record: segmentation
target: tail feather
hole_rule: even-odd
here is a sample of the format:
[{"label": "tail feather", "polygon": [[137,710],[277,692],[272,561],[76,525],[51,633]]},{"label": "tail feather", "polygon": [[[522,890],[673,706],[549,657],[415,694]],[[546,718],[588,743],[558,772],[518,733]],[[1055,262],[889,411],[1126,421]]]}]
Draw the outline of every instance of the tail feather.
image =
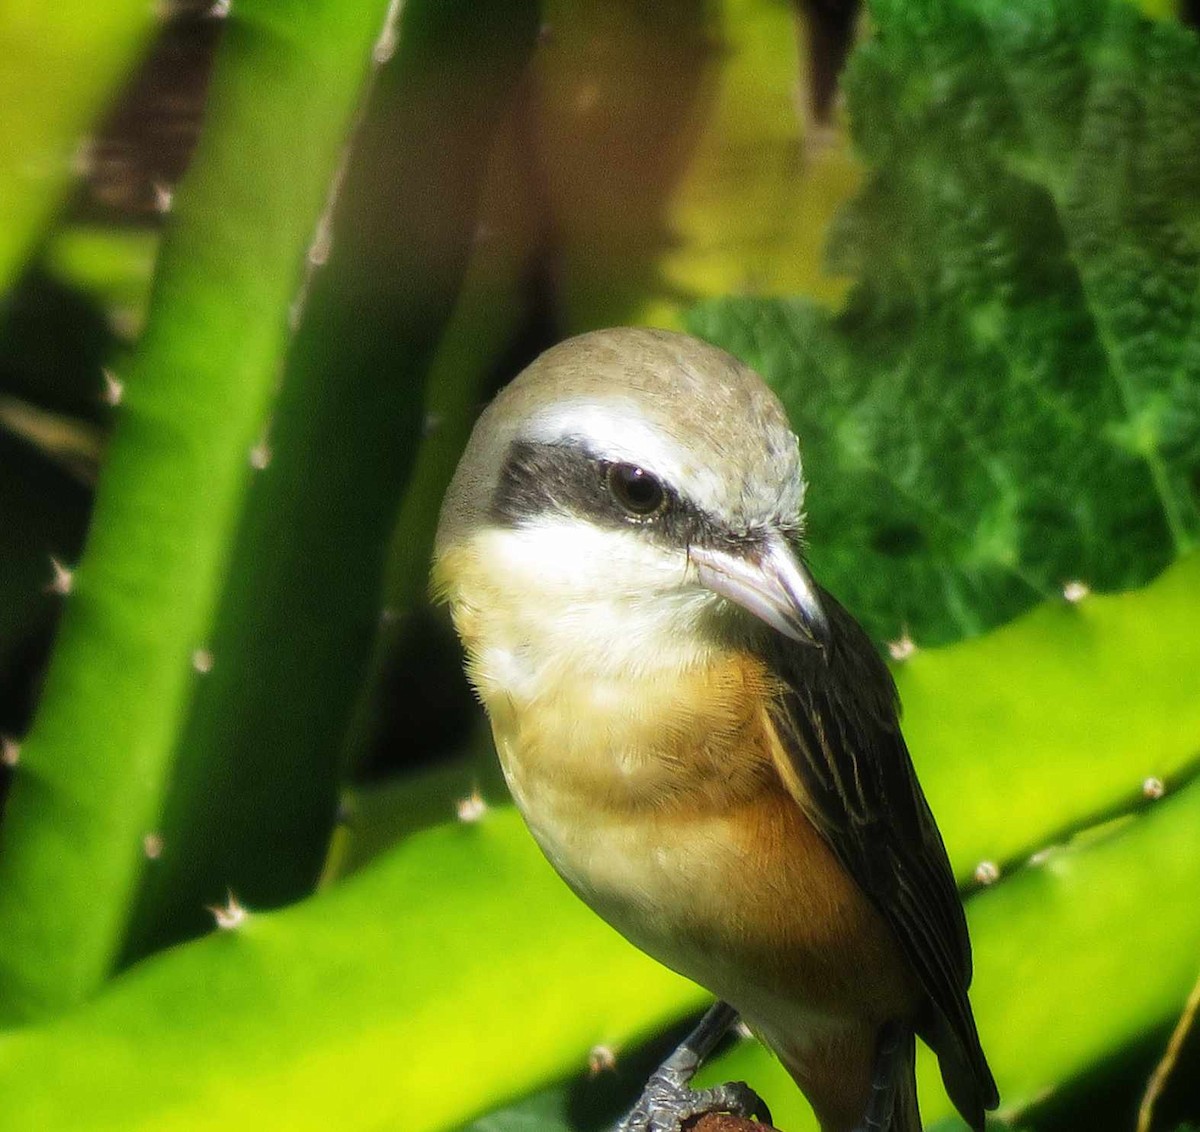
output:
[{"label": "tail feather", "polygon": [[855,1132],[922,1132],[915,1078],[915,1035],[909,1027],[893,1022],[884,1027],[880,1034],[871,1087],[871,1094],[862,1120],[855,1123]]},{"label": "tail feather", "polygon": [[963,1118],[973,1130],[980,1132],[985,1128],[985,1110],[995,1109],[1000,1102],[997,1087],[983,1051],[972,1018],[967,1043],[962,1040],[942,1017],[928,1038],[922,1036],[937,1053],[943,1082],[948,1095]]},{"label": "tail feather", "polygon": [[912,1033],[908,1032],[903,1040],[905,1044],[897,1072],[890,1128],[892,1132],[924,1132],[919,1110],[915,1072],[915,1041]]}]

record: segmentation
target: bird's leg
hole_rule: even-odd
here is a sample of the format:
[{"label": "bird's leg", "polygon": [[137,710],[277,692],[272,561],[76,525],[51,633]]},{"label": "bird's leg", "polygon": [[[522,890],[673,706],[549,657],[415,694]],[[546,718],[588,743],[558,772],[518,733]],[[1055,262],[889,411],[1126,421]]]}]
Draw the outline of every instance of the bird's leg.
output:
[{"label": "bird's leg", "polygon": [[615,1132],[680,1132],[684,1121],[711,1112],[729,1113],[770,1123],[770,1114],[765,1104],[745,1083],[733,1082],[703,1090],[691,1090],[690,1083],[701,1064],[737,1020],[737,1012],[726,1003],[717,1002],[707,1012],[695,1028],[651,1076],[641,1096],[632,1109],[617,1125]]},{"label": "bird's leg", "polygon": [[900,1072],[904,1064],[905,1041],[907,1034],[905,1027],[897,1022],[889,1022],[881,1028],[877,1044],[870,1095],[864,1116],[854,1132],[887,1132],[891,1126],[893,1109]]}]

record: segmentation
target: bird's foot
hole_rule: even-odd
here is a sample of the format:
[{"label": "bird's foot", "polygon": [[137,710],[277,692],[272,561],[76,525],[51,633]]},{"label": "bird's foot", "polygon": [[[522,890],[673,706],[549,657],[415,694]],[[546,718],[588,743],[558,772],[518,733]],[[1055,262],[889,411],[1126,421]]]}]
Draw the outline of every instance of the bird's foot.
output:
[{"label": "bird's foot", "polygon": [[644,1091],[632,1109],[617,1125],[615,1132],[681,1132],[688,1121],[712,1113],[725,1113],[769,1124],[772,1118],[765,1102],[743,1082],[731,1082],[701,1090],[694,1090],[676,1073],[661,1069],[650,1078]]},{"label": "bird's foot", "polygon": [[693,1090],[689,1084],[703,1060],[710,1054],[737,1019],[737,1012],[725,1002],[718,1002],[709,1009],[695,1028],[651,1076],[642,1094],[630,1112],[619,1123],[613,1132],[682,1132],[685,1123],[698,1117],[712,1113],[725,1113],[769,1124],[771,1119],[767,1105],[743,1082],[734,1082],[702,1090]]}]

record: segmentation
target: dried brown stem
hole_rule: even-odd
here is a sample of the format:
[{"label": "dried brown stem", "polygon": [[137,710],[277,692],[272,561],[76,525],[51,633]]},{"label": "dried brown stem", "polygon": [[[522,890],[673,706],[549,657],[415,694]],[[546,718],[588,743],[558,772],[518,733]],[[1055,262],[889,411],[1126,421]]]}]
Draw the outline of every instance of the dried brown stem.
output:
[{"label": "dried brown stem", "polygon": [[1198,978],[1190,994],[1161,1059],[1151,1076],[1139,1107],[1137,1126],[1137,1132],[1150,1132],[1153,1122],[1155,1107],[1177,1063],[1180,1052],[1195,1023],[1197,1014],[1200,1009],[1200,978]]}]

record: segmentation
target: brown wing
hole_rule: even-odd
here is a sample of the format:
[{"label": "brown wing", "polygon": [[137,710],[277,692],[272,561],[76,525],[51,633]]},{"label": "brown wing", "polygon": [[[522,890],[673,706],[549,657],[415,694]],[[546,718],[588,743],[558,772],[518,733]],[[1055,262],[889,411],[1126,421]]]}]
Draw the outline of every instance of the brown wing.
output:
[{"label": "brown wing", "polygon": [[820,593],[830,626],[830,644],[824,651],[777,636],[772,643],[771,667],[787,689],[774,706],[774,719],[791,765],[783,778],[800,781],[797,801],[891,928],[933,1007],[921,1035],[938,1054],[948,1094],[969,1124],[982,1130],[984,1110],[996,1107],[998,1093],[979,1040],[967,994],[973,971],[966,921],[942,839],[919,784],[899,726],[897,693],[889,672],[860,626],[829,594]]}]

